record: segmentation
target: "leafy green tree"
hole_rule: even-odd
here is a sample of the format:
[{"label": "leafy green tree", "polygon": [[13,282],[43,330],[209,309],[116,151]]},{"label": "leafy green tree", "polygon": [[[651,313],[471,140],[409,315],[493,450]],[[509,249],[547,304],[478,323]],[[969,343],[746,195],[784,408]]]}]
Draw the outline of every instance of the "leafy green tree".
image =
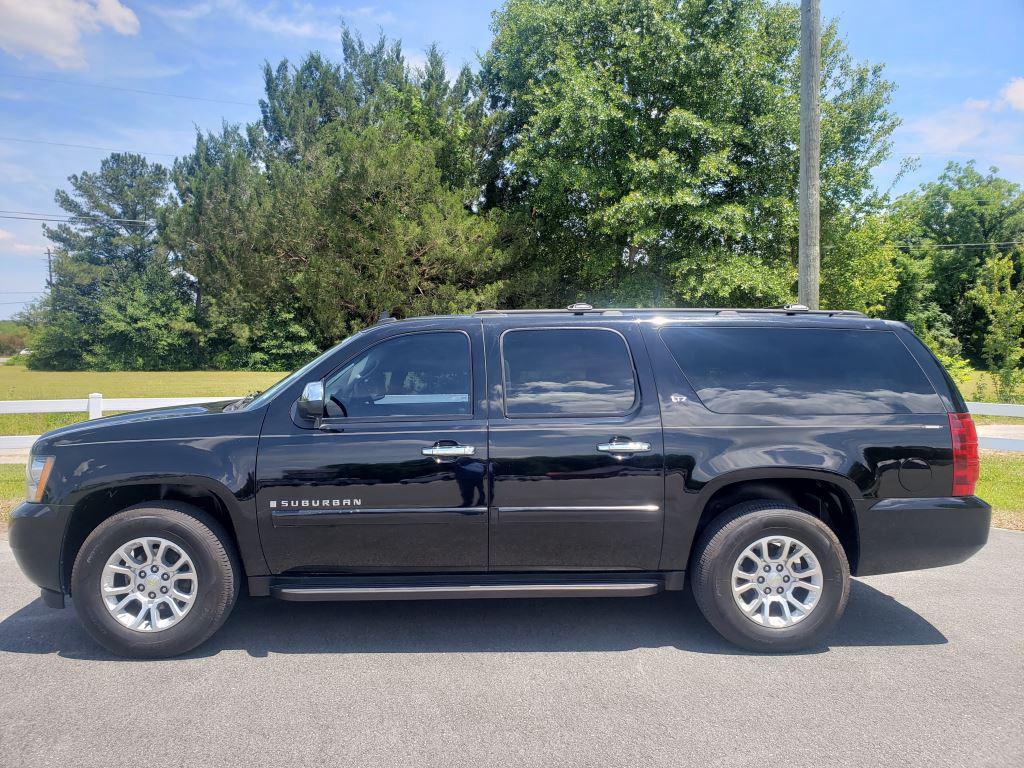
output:
[{"label": "leafy green tree", "polygon": [[28,325],[16,320],[0,320],[0,355],[16,355],[22,350],[29,347],[32,334],[32,329]]},{"label": "leafy green tree", "polygon": [[129,275],[105,296],[100,306],[99,323],[95,330],[97,341],[93,343],[84,356],[89,368],[104,370],[182,370],[194,367],[194,345],[195,324],[187,288],[164,264],[153,263],[142,273]]},{"label": "leafy green tree", "polygon": [[171,173],[176,197],[162,212],[161,236],[167,247],[177,255],[194,297],[194,314],[197,326],[195,366],[244,367],[253,354],[263,353],[253,329],[265,326],[275,304],[289,298],[279,293],[286,264],[273,259],[266,243],[277,225],[273,219],[268,178],[255,161],[249,141],[237,127],[224,126],[219,134],[197,135],[194,152],[176,161]]},{"label": "leafy green tree", "polygon": [[994,253],[1005,252],[1005,248],[988,245],[1024,239],[1024,191],[1020,186],[1000,177],[994,167],[986,175],[978,171],[972,161],[964,165],[950,163],[939,178],[896,200],[890,214],[908,224],[905,241],[915,246],[919,258],[928,260],[933,286],[931,298],[950,322],[950,332],[961,340],[968,354],[975,359],[982,359],[985,340],[984,328],[987,312],[971,292],[987,259]]},{"label": "leafy green tree", "polygon": [[[797,223],[796,194],[798,167],[798,14],[795,6],[756,0],[603,0],[583,4],[566,0],[510,0],[495,16],[495,38],[484,60],[483,78],[492,108],[501,113],[505,136],[492,167],[498,178],[486,183],[487,204],[517,211],[536,232],[533,256],[521,269],[531,275],[510,298],[519,304],[537,300],[556,303],[584,297],[613,302],[644,303],[774,304],[794,296]],[[870,186],[870,170],[885,156],[896,119],[886,110],[890,88],[878,68],[853,64],[832,24],[823,38],[823,211],[826,216],[861,202]]]},{"label": "leafy green tree", "polygon": [[876,317],[885,315],[890,301],[899,286],[899,273],[896,265],[899,255],[892,243],[892,226],[888,218],[882,214],[867,214],[855,218],[838,214],[831,219],[821,260],[821,307],[857,310]]},{"label": "leafy green tree", "polygon": [[969,293],[969,297],[984,311],[988,322],[984,331],[983,356],[990,367],[997,375],[998,386],[997,395],[1001,401],[1013,396],[1020,381],[1020,365],[1024,357],[1024,345],[1021,340],[1024,329],[1024,285],[1021,281],[1019,262],[1022,253],[1018,250],[1015,257],[1009,254],[992,253],[981,266],[976,284]]},{"label": "leafy green tree", "polygon": [[[44,226],[44,232],[55,246],[52,287],[44,305],[45,321],[28,364],[37,368],[75,369],[86,366],[99,367],[164,368],[169,362],[162,355],[169,345],[180,344],[180,339],[155,344],[150,336],[130,354],[119,348],[126,323],[129,330],[152,319],[126,309],[137,302],[140,281],[145,281],[146,300],[156,312],[180,315],[186,308],[182,285],[173,278],[174,260],[156,238],[156,218],[167,198],[168,172],[162,165],[150,163],[141,155],[114,153],[102,161],[99,171],[69,176],[70,190],[57,190],[55,201],[72,219],[55,227]],[[115,331],[114,319],[121,312],[117,339],[104,335]]]},{"label": "leafy green tree", "polygon": [[423,71],[411,71],[405,64],[400,45],[381,39],[371,46],[344,29],[342,63],[336,66],[313,54],[293,69],[287,62],[265,70],[266,90],[261,121],[242,129],[225,125],[219,134],[198,135],[194,152],[176,162],[172,173],[175,195],[163,216],[162,239],[179,258],[195,295],[199,364],[221,367],[291,367],[355,330],[376,321],[383,310],[396,315],[470,310],[499,301],[503,252],[497,245],[500,213],[475,211],[478,152],[472,147],[485,130],[478,80],[465,69],[453,84],[446,80],[443,57],[431,48]]}]

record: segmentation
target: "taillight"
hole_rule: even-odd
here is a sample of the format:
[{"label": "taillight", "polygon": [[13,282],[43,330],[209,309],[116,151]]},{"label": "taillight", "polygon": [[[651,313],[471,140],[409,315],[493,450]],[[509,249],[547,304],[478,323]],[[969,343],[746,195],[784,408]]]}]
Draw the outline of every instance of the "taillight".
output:
[{"label": "taillight", "polygon": [[979,447],[976,428],[970,413],[950,413],[948,417],[952,436],[953,462],[953,479],[952,496],[968,496],[974,494],[980,471]]}]

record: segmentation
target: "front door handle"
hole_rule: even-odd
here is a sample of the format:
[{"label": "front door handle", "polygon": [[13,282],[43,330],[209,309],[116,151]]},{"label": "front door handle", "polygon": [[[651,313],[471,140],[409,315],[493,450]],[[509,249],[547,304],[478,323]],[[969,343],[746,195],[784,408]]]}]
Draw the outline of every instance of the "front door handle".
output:
[{"label": "front door handle", "polygon": [[443,458],[447,458],[471,456],[475,454],[475,446],[446,443],[439,443],[431,447],[421,449],[422,455],[432,457],[439,461]]},{"label": "front door handle", "polygon": [[612,454],[617,456],[621,456],[643,452],[649,452],[651,449],[651,444],[647,442],[622,439],[613,439],[612,441],[596,445],[598,451]]}]

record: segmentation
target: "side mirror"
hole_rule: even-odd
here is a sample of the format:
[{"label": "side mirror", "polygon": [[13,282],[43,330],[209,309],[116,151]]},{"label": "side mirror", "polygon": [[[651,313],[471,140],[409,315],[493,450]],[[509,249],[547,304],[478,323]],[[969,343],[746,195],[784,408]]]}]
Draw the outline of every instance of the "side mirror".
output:
[{"label": "side mirror", "polygon": [[297,412],[302,418],[312,420],[317,420],[323,417],[324,413],[324,386],[322,381],[307,382],[297,402]]}]

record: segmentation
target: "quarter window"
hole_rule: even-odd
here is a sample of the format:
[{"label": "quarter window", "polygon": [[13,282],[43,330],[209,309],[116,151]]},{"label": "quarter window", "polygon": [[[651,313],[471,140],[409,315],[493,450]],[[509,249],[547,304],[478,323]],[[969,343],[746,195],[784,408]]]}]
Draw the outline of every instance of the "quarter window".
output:
[{"label": "quarter window", "polygon": [[779,415],[921,413],[941,413],[945,409],[931,384],[902,341],[892,331],[841,329],[726,327],[687,326],[663,328],[660,336],[704,404],[719,413]]},{"label": "quarter window", "polygon": [[502,338],[502,358],[506,416],[532,416],[621,415],[631,410],[638,396],[632,361],[625,340],[616,332],[605,329],[578,328],[574,329],[520,329],[507,331]]},{"label": "quarter window", "polygon": [[348,363],[325,383],[326,411],[330,416],[369,417],[424,417],[466,415],[471,413],[471,362],[469,338],[461,331],[406,334],[389,339],[372,347]]}]

